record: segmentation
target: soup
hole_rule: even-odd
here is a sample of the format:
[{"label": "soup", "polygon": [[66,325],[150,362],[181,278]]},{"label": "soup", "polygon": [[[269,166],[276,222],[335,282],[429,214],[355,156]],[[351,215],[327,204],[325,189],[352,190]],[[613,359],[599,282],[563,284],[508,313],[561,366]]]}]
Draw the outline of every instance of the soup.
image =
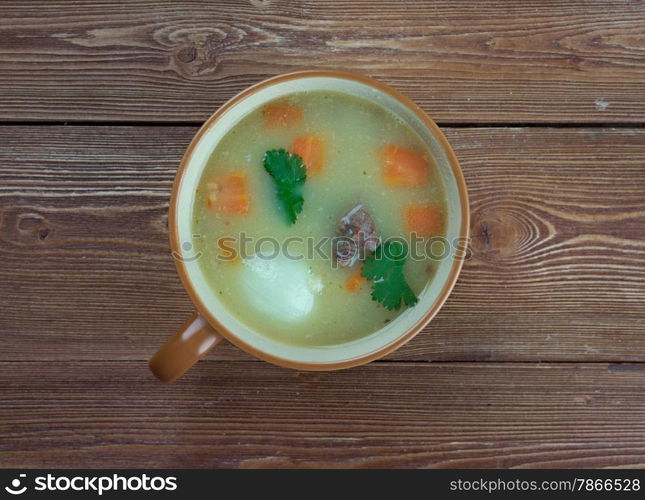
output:
[{"label": "soup", "polygon": [[[299,346],[322,346],[348,342],[373,333],[411,307],[432,278],[436,265],[427,251],[427,239],[444,235],[446,212],[443,186],[429,151],[417,134],[405,123],[380,106],[368,100],[337,92],[314,91],[291,94],[269,103],[243,117],[217,144],[200,178],[193,207],[193,246],[200,256],[199,265],[207,281],[229,311],[254,330],[279,341]],[[416,255],[403,254],[405,250],[421,249]],[[418,238],[413,246],[410,234]]]}]

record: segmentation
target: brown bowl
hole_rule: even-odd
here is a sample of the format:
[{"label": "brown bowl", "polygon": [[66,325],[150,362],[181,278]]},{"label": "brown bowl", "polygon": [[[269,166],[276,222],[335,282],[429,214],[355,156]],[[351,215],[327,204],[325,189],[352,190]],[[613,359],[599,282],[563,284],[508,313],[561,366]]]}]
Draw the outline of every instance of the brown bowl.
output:
[{"label": "brown bowl", "polygon": [[[362,75],[341,71],[314,70],[285,74],[265,80],[241,92],[216,111],[203,125],[191,142],[180,164],[173,188],[169,214],[170,242],[180,277],[198,312],[155,354],[150,363],[152,371],[164,381],[174,380],[223,338],[258,358],[286,367],[304,370],[333,370],[347,368],[369,362],[390,353],[410,340],[432,319],[446,300],[456,281],[462,265],[469,227],[469,211],[466,185],[455,154],[437,125],[411,100],[380,82]],[[191,222],[195,189],[207,160],[222,137],[246,114],[267,102],[293,92],[308,90],[332,90],[368,99],[389,110],[412,127],[420,136],[431,151],[444,185],[448,207],[446,237],[454,246],[451,255],[437,263],[436,275],[419,296],[419,303],[376,332],[359,339],[339,345],[319,347],[300,347],[282,343],[250,328],[227,311],[207,284],[196,261],[191,258],[181,244],[192,241]]]}]

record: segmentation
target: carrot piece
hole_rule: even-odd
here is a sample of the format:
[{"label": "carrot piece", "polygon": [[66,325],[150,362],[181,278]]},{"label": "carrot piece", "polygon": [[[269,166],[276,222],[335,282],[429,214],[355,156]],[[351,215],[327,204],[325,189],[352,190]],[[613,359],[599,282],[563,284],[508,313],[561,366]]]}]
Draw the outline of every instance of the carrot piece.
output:
[{"label": "carrot piece", "polygon": [[249,210],[249,196],[247,187],[246,174],[242,172],[235,173],[221,176],[207,183],[208,194],[207,201],[209,207],[218,212],[226,214],[246,214]]},{"label": "carrot piece", "polygon": [[420,205],[413,205],[406,207],[405,214],[406,221],[409,232],[413,232],[423,236],[433,236],[441,234],[443,231],[444,221],[443,214],[439,205],[435,204],[422,204]]},{"label": "carrot piece", "polygon": [[222,237],[217,240],[217,246],[218,250],[217,259],[223,261],[227,262],[231,264],[239,264],[242,260],[237,249],[235,245],[235,238],[229,237]]},{"label": "carrot piece", "polygon": [[429,175],[429,171],[427,162],[424,156],[418,152],[394,145],[388,145],[384,150],[383,155],[384,179],[386,184],[395,186],[416,187],[427,184]]},{"label": "carrot piece", "polygon": [[319,174],[322,172],[325,156],[325,145],[323,139],[314,135],[305,135],[294,138],[292,149],[292,153],[299,155],[302,159],[307,169],[307,174]]},{"label": "carrot piece", "polygon": [[242,260],[240,256],[238,255],[237,254],[234,258],[228,261],[230,264],[234,264],[236,265],[242,263]]},{"label": "carrot piece", "polygon": [[270,129],[275,129],[293,125],[300,121],[302,117],[302,109],[296,106],[281,103],[267,104],[263,110],[263,115],[265,126]]},{"label": "carrot piece", "polygon": [[346,284],[346,289],[350,292],[354,293],[358,291],[365,282],[367,281],[365,277],[362,276],[360,267],[350,278]]}]

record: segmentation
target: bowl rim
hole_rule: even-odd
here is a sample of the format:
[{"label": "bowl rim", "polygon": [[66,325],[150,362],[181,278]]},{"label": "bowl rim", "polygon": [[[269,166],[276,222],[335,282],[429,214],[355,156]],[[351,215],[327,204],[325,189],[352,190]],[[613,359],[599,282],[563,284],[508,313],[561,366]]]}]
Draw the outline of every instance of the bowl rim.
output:
[{"label": "bowl rim", "polygon": [[[267,87],[288,81],[306,78],[317,77],[344,79],[364,84],[390,96],[412,111],[438,140],[447,157],[458,188],[461,210],[461,223],[458,237],[468,242],[470,217],[468,195],[465,180],[458,160],[448,141],[436,123],[413,101],[396,90],[381,82],[365,75],[343,70],[304,70],[277,75],[261,81],[243,90],[228,100],[207,119],[190,142],[180,162],[173,184],[169,206],[168,221],[171,250],[173,255],[181,255],[178,226],[178,193],[195,148],[206,132],[217,123],[220,118],[239,102],[253,94]],[[237,347],[262,360],[284,367],[302,370],[317,371],[339,370],[365,364],[389,354],[415,337],[434,317],[443,305],[454,287],[463,264],[463,258],[455,258],[445,282],[437,298],[428,310],[414,325],[403,332],[396,339],[376,350],[348,359],[330,362],[306,362],[280,357],[263,351],[242,339],[223,325],[200,298],[190,279],[184,262],[180,259],[173,259],[183,285],[193,303],[199,312],[217,332]]]}]

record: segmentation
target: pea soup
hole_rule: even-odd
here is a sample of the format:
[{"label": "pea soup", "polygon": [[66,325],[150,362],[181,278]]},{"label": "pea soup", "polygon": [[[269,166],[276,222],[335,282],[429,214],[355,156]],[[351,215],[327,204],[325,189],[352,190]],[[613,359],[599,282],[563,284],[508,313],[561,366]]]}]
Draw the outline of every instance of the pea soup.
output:
[{"label": "pea soup", "polygon": [[426,239],[444,235],[446,208],[443,187],[429,150],[411,128],[387,110],[368,100],[337,92],[314,91],[290,94],[249,113],[236,124],[217,145],[204,170],[198,186],[193,209],[193,246],[200,256],[199,265],[208,282],[228,310],[254,330],[282,342],[304,346],[322,346],[348,342],[373,333],[414,305],[418,296],[432,278],[435,266],[422,243],[418,255],[411,256],[411,234]]}]

